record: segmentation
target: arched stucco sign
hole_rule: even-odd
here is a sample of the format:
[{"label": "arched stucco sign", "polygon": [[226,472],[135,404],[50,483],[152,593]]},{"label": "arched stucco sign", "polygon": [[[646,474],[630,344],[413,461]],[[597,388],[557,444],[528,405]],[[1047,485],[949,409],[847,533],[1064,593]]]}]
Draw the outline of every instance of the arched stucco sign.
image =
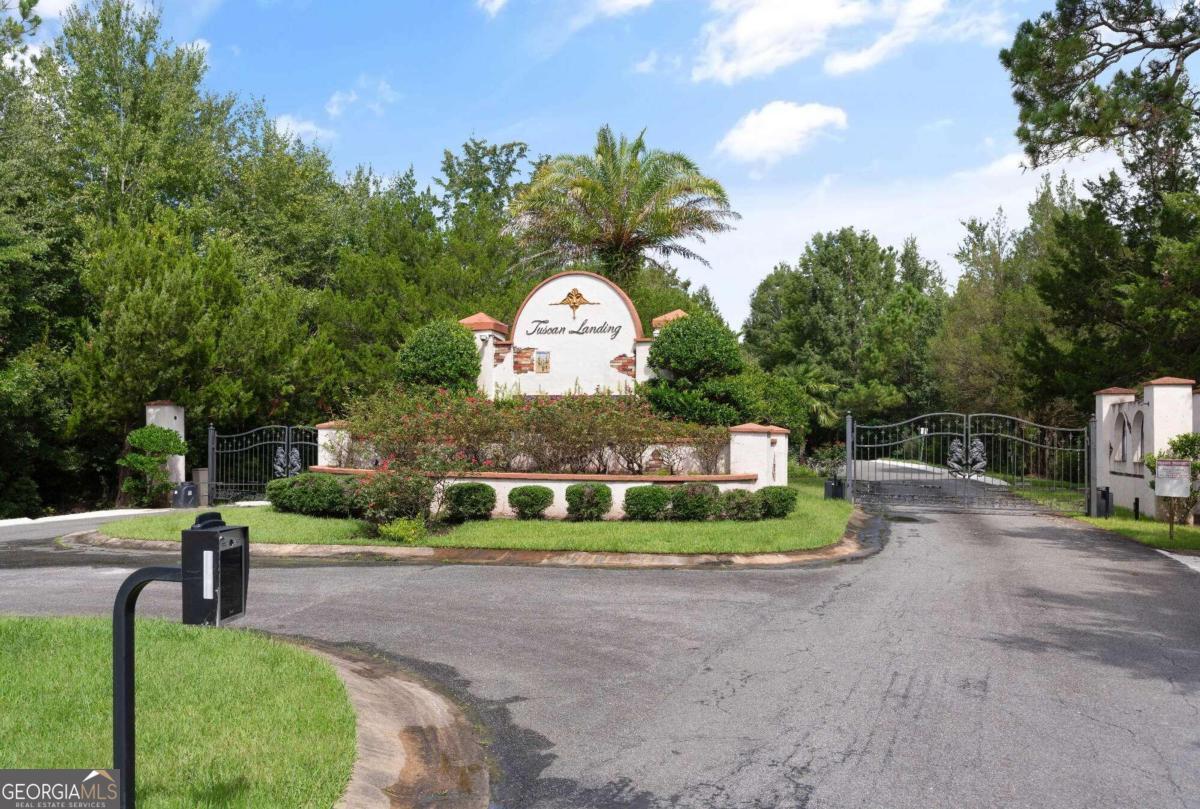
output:
[{"label": "arched stucco sign", "polygon": [[488,339],[481,338],[483,369],[480,386],[492,395],[507,393],[519,394],[620,393],[629,391],[636,382],[648,377],[645,362],[649,341],[643,335],[640,317],[628,295],[612,281],[593,273],[573,271],[555,275],[537,285],[523,301],[507,334],[495,328],[492,350],[488,350]]}]

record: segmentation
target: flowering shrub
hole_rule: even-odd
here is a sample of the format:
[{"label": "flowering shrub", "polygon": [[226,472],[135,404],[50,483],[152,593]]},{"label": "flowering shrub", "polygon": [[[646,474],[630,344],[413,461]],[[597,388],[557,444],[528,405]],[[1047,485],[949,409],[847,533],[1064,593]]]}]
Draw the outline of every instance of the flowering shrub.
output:
[{"label": "flowering shrub", "polygon": [[351,404],[350,431],[370,443],[388,469],[417,469],[433,474],[435,481],[465,471],[536,471],[554,473],[646,472],[646,462],[655,446],[671,473],[691,472],[694,467],[704,473],[719,473],[725,459],[729,433],[723,428],[689,424],[656,416],[646,401],[638,396],[576,396],[515,398],[497,401],[440,390],[425,395],[394,391],[363,398]]},{"label": "flowering shrub", "polygon": [[428,520],[430,506],[434,497],[434,484],[422,474],[406,474],[385,469],[356,485],[353,500],[356,512],[369,523],[377,527],[402,518]]}]

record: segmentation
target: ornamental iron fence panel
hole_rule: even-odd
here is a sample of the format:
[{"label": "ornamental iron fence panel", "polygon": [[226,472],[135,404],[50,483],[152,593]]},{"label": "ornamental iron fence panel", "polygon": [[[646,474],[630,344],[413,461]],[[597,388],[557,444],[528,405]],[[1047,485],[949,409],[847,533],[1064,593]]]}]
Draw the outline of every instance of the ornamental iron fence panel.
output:
[{"label": "ornamental iron fence panel", "polygon": [[233,434],[218,434],[211,424],[208,431],[209,503],[262,499],[265,495],[267,484],[270,480],[298,475],[317,463],[317,428],[304,426],[271,425]]},{"label": "ornamental iron fence panel", "polygon": [[933,509],[973,511],[1045,511],[1065,513],[1086,513],[1091,474],[1089,429],[1045,426],[1013,416],[988,413],[969,414],[938,412],[884,425],[862,425],[847,417],[847,479],[849,496],[857,502],[917,506]]}]

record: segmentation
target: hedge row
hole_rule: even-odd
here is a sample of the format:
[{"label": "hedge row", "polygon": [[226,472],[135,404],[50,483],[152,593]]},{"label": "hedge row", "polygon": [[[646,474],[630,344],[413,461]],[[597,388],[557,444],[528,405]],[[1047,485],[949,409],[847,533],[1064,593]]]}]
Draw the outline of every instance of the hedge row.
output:
[{"label": "hedge row", "polygon": [[[277,510],[315,516],[360,517],[377,526],[386,526],[398,520],[426,522],[434,496],[434,486],[425,476],[399,473],[378,474],[365,479],[306,472],[299,476],[271,481],[267,488],[267,497]],[[628,488],[623,502],[626,519],[643,521],[724,519],[744,521],[785,517],[796,508],[797,491],[785,486],[770,486],[756,491],[732,490],[721,493],[713,483],[694,482],[668,486],[650,484]],[[489,485],[478,482],[463,482],[446,487],[444,498],[446,520],[457,523],[489,519],[496,504],[496,491]],[[611,487],[598,481],[568,485],[566,495],[568,519],[579,521],[601,520],[611,509],[613,501]],[[512,488],[507,501],[519,519],[541,519],[555,498],[550,487],[531,485]],[[408,535],[414,533],[410,525],[395,529]]]}]

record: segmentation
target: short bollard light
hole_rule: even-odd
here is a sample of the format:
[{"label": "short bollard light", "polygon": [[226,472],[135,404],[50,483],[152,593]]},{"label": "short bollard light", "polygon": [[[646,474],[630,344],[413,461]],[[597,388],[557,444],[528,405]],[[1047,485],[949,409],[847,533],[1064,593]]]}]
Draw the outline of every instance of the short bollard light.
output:
[{"label": "short bollard light", "polygon": [[134,621],[137,598],[146,585],[153,581],[182,582],[182,617],[185,624],[219,626],[244,615],[249,572],[249,539],[247,526],[226,526],[218,512],[200,514],[194,525],[182,533],[182,567],[148,567],[134,571],[121,585],[114,604],[113,621],[113,724],[114,768],[119,770],[120,806],[124,809],[135,809],[135,673],[134,668],[135,626]]}]

